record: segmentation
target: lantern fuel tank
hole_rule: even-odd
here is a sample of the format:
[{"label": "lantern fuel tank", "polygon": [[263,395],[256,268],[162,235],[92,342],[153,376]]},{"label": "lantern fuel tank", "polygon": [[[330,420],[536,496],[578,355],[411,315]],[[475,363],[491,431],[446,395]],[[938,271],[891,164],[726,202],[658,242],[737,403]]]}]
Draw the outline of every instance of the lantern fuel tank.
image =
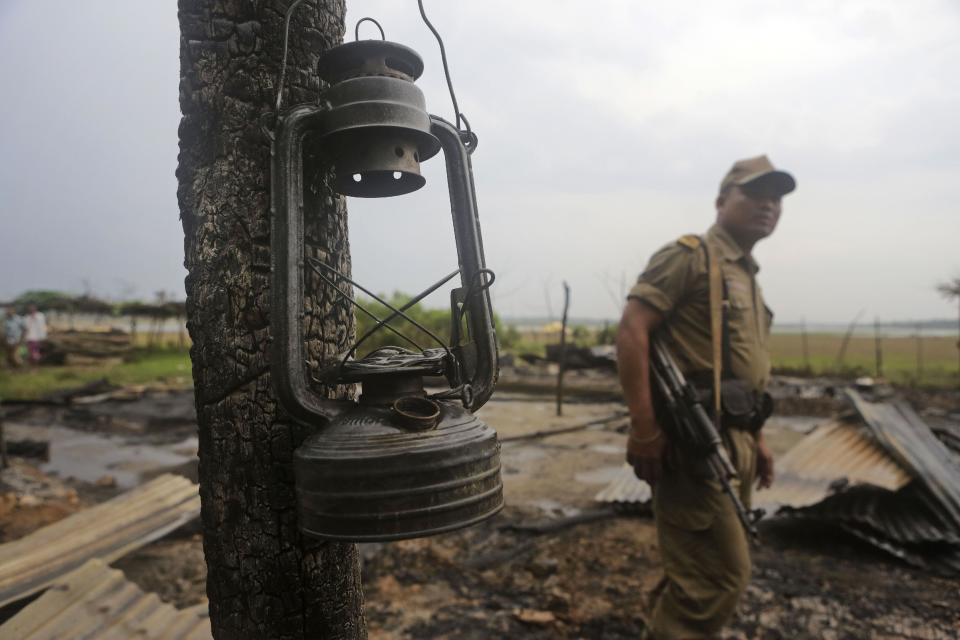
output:
[{"label": "lantern fuel tank", "polygon": [[381,393],[372,400],[362,400],[305,441],[295,452],[294,467],[300,527],[305,534],[320,538],[360,541],[382,541],[430,535],[472,525],[497,513],[503,506],[503,488],[500,471],[500,447],[495,431],[455,401],[429,399],[420,395],[404,395],[393,399]]}]

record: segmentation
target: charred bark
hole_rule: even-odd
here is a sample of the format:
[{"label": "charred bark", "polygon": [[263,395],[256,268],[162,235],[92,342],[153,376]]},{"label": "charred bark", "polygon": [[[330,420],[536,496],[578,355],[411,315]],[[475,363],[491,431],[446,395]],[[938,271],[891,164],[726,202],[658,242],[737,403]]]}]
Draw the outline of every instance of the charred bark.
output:
[{"label": "charred bark", "polygon": [[[216,638],[365,638],[357,549],[354,545],[318,543],[303,539],[298,532],[291,465],[293,452],[307,433],[284,418],[271,388],[269,364],[270,210],[270,140],[283,46],[283,22],[288,0],[179,0],[181,63],[178,198],[185,239],[187,315],[199,426],[200,487],[211,623]],[[315,100],[320,87],[314,69],[318,55],[343,40],[344,0],[308,0],[298,7],[291,25],[284,105]],[[311,360],[343,350],[353,333],[353,316],[349,307],[308,277],[305,329]],[[308,195],[308,252],[349,273],[345,204],[324,186]]]}]

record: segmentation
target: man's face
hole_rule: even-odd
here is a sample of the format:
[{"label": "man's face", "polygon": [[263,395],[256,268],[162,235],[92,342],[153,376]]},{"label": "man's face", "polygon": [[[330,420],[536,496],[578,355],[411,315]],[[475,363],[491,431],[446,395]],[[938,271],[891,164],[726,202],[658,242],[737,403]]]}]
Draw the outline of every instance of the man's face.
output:
[{"label": "man's face", "polygon": [[774,185],[760,181],[743,185],[735,185],[717,198],[718,223],[733,235],[752,243],[770,235],[776,227],[781,213],[781,195]]}]

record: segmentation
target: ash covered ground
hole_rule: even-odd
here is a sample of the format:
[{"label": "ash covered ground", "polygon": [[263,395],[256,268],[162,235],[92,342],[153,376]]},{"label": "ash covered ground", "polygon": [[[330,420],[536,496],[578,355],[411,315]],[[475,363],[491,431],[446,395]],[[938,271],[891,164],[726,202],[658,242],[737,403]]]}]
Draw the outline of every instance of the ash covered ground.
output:
[{"label": "ash covered ground", "polygon": [[[367,619],[371,638],[637,638],[643,628],[649,599],[661,576],[653,521],[639,509],[627,514],[600,513],[593,497],[621,469],[625,421],[615,419],[561,435],[512,440],[516,436],[601,421],[623,411],[621,403],[601,401],[566,403],[563,418],[557,418],[552,397],[500,392],[479,414],[505,438],[502,455],[507,508],[495,518],[466,530],[423,539],[361,546]],[[960,636],[960,582],[916,570],[837,532],[778,519],[762,524],[752,583],[728,638],[955,638]],[[19,460],[4,476],[3,499],[0,503],[0,541],[11,540],[164,471],[176,471],[196,480],[196,443],[191,392],[167,392],[124,403],[106,402],[82,408],[32,407],[6,419],[7,438],[50,438],[52,460],[41,465]],[[205,600],[205,572],[199,528],[196,522],[114,564],[145,589],[182,608]],[[779,416],[769,426],[769,440],[781,454],[800,439],[813,418]],[[34,497],[17,500],[16,492]]]}]

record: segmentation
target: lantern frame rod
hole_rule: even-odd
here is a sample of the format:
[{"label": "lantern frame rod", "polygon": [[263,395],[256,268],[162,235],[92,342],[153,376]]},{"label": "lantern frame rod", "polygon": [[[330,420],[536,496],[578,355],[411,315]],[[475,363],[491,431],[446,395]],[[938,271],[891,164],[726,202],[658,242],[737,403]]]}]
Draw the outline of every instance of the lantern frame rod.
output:
[{"label": "lantern frame rod", "polygon": [[[451,123],[435,115],[431,115],[431,132],[440,141],[445,161],[450,205],[462,285],[469,292],[475,282],[483,283],[482,274],[487,271],[486,267],[472,170],[471,151],[464,143],[464,138],[472,142],[471,147],[475,148],[476,135],[471,132],[462,132]],[[488,286],[482,286],[472,295],[468,295],[463,301],[468,320],[471,338],[475,343],[476,357],[469,378],[474,391],[469,410],[475,411],[485,404],[492,394],[499,375],[499,363],[496,332]]]},{"label": "lantern frame rod", "polygon": [[[308,424],[331,419],[353,406],[350,401],[325,399],[310,386],[305,365],[303,310],[305,276],[303,176],[304,162],[303,141],[308,132],[322,126],[326,111],[322,105],[304,104],[290,108],[280,119],[272,147],[271,206],[272,217],[271,248],[273,280],[271,287],[271,328],[273,340],[271,378],[280,404],[292,418]],[[470,383],[473,392],[469,410],[478,410],[491,397],[498,375],[498,351],[489,288],[484,281],[485,262],[478,217],[470,154],[463,141],[473,137],[442,118],[430,116],[431,132],[439,141],[445,158],[447,179],[462,288],[469,295],[460,300],[465,308],[471,342],[467,345],[456,345],[452,351],[456,358],[456,367]]]},{"label": "lantern frame rod", "polygon": [[282,93],[285,80],[288,53],[289,37],[289,29],[292,16],[297,7],[304,1],[302,0],[294,0],[285,13],[283,50],[281,66],[281,71],[278,83],[278,87],[276,103],[276,112],[275,117],[279,117],[282,101]]}]

